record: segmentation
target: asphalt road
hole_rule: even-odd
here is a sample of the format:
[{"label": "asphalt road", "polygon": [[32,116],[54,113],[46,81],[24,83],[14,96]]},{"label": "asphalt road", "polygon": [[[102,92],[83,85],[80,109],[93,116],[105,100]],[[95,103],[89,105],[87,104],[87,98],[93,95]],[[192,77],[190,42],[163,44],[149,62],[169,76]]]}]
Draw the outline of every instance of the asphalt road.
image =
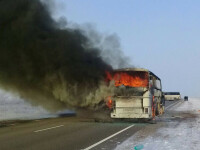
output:
[{"label": "asphalt road", "polygon": [[[113,149],[119,144],[134,134],[138,131],[144,128],[150,124],[146,123],[138,123],[124,122],[104,123],[94,122],[94,120],[75,117],[68,117],[66,118],[59,118],[49,119],[35,120],[25,123],[17,123],[12,124],[7,127],[0,128],[0,150],[77,150],[84,149],[88,150],[90,149],[94,150],[105,149]],[[171,102],[166,102],[166,107],[170,107],[177,102],[169,101]]]}]

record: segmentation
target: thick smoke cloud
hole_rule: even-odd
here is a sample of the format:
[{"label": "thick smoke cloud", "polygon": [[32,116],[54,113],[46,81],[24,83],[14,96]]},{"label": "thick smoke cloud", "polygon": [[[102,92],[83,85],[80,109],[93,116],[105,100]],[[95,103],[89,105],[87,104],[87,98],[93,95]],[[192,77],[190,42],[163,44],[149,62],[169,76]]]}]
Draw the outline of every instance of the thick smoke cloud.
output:
[{"label": "thick smoke cloud", "polygon": [[59,108],[63,106],[72,107],[90,107],[90,105],[94,105],[89,97],[93,98],[92,93],[99,91],[98,89],[104,76],[105,70],[109,70],[113,69],[101,58],[101,53],[98,49],[91,46],[88,38],[77,29],[60,29],[59,24],[54,21],[51,17],[46,6],[42,4],[39,0],[0,0],[0,83],[1,87],[19,93],[23,98],[28,99],[34,104],[39,104],[46,108]]},{"label": "thick smoke cloud", "polygon": [[66,20],[64,17],[60,17],[58,20],[61,28],[65,26],[66,26],[73,29],[80,29],[83,35],[85,35],[89,40],[88,44],[86,45],[89,47],[94,47],[101,50],[100,53],[101,56],[103,60],[104,61],[109,64],[115,69],[121,68],[132,67],[133,67],[130,63],[129,65],[130,59],[124,55],[122,50],[120,42],[120,38],[114,33],[110,34],[106,33],[99,33],[96,28],[95,25],[88,23],[81,25],[70,22],[67,25]]},{"label": "thick smoke cloud", "polygon": [[111,65],[114,69],[123,68],[131,65],[129,63],[129,58],[125,57],[121,49],[121,46],[119,38],[117,35],[118,34],[102,34],[98,33],[96,29],[92,26],[88,24],[82,27],[84,35],[90,39],[90,44],[101,50],[100,54],[103,60],[107,63]]}]

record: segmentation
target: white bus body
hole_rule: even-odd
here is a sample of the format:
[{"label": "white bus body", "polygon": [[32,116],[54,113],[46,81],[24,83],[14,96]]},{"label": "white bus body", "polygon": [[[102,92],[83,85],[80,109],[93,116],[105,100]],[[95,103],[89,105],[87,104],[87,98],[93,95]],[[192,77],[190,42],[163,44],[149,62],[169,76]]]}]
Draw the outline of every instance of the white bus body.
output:
[{"label": "white bus body", "polygon": [[[115,79],[115,84],[120,91],[121,89],[121,91],[111,98],[113,102],[112,110],[111,114],[111,118],[153,118],[157,115],[162,114],[164,110],[164,104],[162,99],[162,91],[161,80],[154,74],[148,70],[144,69],[141,69],[129,68],[127,69],[119,69],[114,71],[113,76],[114,81]],[[141,83],[142,87],[140,87],[139,81],[143,82],[143,79],[146,83],[147,82],[145,87],[145,84]],[[121,77],[125,75],[128,75],[127,80],[124,81],[123,77]],[[134,87],[134,82],[136,82],[132,79],[138,80],[138,85],[137,82],[135,83],[136,87]],[[133,86],[129,86],[129,82],[133,82]],[[127,95],[125,94],[128,90],[129,93]],[[139,74],[141,76],[135,76]],[[145,78],[147,79],[144,79],[144,78],[144,74],[145,74]],[[119,86],[124,86],[120,89],[121,87]]]}]

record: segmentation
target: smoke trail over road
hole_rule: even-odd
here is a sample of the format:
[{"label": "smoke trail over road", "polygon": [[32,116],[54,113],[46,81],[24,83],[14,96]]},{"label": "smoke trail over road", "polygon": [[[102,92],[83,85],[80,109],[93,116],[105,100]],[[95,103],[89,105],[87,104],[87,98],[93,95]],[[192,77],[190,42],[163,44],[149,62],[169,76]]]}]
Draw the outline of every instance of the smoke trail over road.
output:
[{"label": "smoke trail over road", "polygon": [[112,68],[101,59],[99,50],[87,46],[89,41],[79,30],[73,29],[59,29],[57,24],[50,16],[47,8],[38,0],[19,0],[15,1],[11,0],[1,0],[0,3],[0,84],[3,88],[17,92],[24,98],[33,100],[35,101],[30,101],[36,104],[38,103],[47,108],[54,107],[59,107],[63,105],[81,107],[91,105],[86,102],[86,96],[97,89],[104,75],[105,70],[109,70]]}]

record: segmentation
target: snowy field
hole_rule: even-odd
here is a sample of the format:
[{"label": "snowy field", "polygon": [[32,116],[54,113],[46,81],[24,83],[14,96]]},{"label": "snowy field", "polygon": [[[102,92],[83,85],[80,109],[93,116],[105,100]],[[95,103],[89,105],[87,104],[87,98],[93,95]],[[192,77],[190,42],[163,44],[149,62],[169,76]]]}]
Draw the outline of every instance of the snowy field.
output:
[{"label": "snowy field", "polygon": [[49,112],[45,110],[41,107],[34,107],[30,104],[26,102],[18,96],[7,92],[3,90],[0,90],[0,121],[3,120],[23,119],[37,119],[41,118],[54,117]]},{"label": "snowy field", "polygon": [[116,150],[132,150],[137,149],[138,146],[138,150],[140,149],[145,150],[200,150],[200,99],[190,98],[189,101],[184,101],[177,105],[167,110],[166,114],[161,118],[158,118],[158,120],[157,124],[150,125],[148,126],[144,129],[139,131],[131,137],[119,145],[117,146]]}]

